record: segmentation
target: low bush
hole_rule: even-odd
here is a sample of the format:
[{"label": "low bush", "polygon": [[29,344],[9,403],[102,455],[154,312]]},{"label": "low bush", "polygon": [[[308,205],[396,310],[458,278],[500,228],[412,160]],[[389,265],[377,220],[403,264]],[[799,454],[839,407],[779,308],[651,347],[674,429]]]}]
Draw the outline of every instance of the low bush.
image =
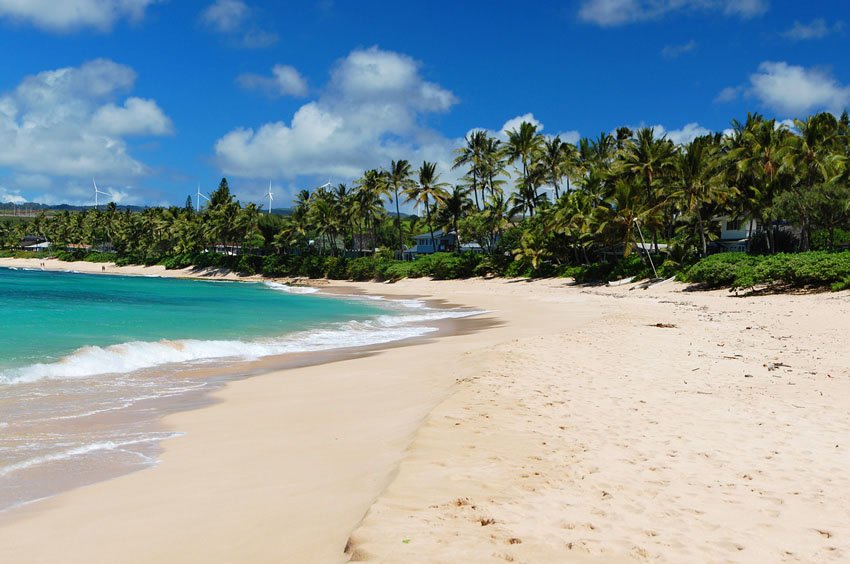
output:
[{"label": "low bush", "polygon": [[850,279],[850,252],[838,252],[814,251],[805,253],[755,256],[740,253],[727,253],[710,256],[702,260],[679,276],[683,281],[699,283],[711,287],[750,288],[761,285],[786,285],[794,287],[831,287],[835,289],[842,289],[842,285]]},{"label": "low bush", "polygon": [[[649,264],[639,255],[633,254],[627,257],[612,261],[601,261],[583,265],[563,267],[557,274],[563,277],[572,277],[578,284],[583,284],[613,281],[631,277],[638,279],[648,278],[654,275]],[[658,271],[660,275],[667,271],[659,267]],[[661,258],[655,256],[653,260]]]}]

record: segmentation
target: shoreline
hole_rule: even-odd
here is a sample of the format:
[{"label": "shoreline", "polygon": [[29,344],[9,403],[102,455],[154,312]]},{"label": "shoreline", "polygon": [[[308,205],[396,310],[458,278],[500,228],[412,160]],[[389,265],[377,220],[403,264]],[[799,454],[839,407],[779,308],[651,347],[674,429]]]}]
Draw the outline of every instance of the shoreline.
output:
[{"label": "shoreline", "polygon": [[[596,288],[570,287],[562,280],[521,281],[476,279],[463,281],[404,280],[394,284],[335,282],[330,286],[390,297],[418,295],[489,311],[492,328],[395,348],[329,364],[270,373],[227,384],[215,405],[169,417],[167,423],[188,433],[166,443],[161,463],[153,469],[68,492],[0,528],[0,553],[16,561],[297,561],[301,562],[614,561],[840,561],[850,556],[850,477],[846,476],[850,430],[850,354],[844,345],[850,326],[849,293],[765,296],[741,300],[722,291],[687,293],[675,283],[638,291],[634,285]],[[42,542],[45,529],[53,535],[49,547]]]},{"label": "shoreline", "polygon": [[[170,415],[196,410],[222,401],[214,397],[215,392],[229,383],[270,373],[334,363],[349,359],[373,355],[382,350],[478,330],[485,328],[488,322],[474,319],[480,312],[470,312],[468,316],[443,318],[411,322],[410,327],[425,326],[430,330],[420,335],[400,337],[393,340],[359,345],[348,345],[327,349],[269,355],[250,360],[225,358],[218,361],[218,366],[184,367],[178,364],[167,364],[144,369],[153,378],[180,374],[178,378],[202,382],[206,385],[191,393],[146,400],[143,411],[156,413],[144,417],[153,423],[147,430],[151,434],[169,435],[170,428],[161,422]],[[43,496],[0,508],[0,525],[15,520],[19,509],[48,500],[69,491],[148,469],[157,464],[158,460],[143,466],[136,465],[96,464],[87,467],[85,476],[78,479],[62,479],[63,485],[49,484]],[[15,260],[14,264],[3,264],[0,258],[0,268],[7,268],[88,274],[209,280],[210,276],[227,281],[261,282],[255,277],[245,281],[245,277],[229,276],[216,271],[207,276],[193,272],[168,271],[165,275],[138,272],[134,267],[124,268],[111,266],[109,271],[98,270],[99,264],[75,263],[66,268],[54,261],[41,268],[39,259]],[[352,298],[364,297],[364,293],[353,289],[349,292],[338,287],[324,293],[325,297]],[[432,311],[455,309],[451,305],[431,300],[422,300],[422,304]],[[157,455],[162,452],[167,437],[150,445],[144,455]],[[103,425],[93,420],[90,425]]]}]

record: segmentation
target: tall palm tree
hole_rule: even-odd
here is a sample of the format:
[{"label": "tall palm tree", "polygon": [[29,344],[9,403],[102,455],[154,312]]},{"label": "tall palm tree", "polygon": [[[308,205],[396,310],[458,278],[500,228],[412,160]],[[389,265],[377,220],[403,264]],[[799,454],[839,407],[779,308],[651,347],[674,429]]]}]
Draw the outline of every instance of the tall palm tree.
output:
[{"label": "tall palm tree", "polygon": [[399,257],[403,257],[404,247],[403,232],[401,222],[399,202],[402,194],[413,185],[412,172],[410,163],[406,160],[401,160],[397,161],[393,160],[385,178],[388,188],[393,195],[393,199],[396,209],[396,223],[398,231],[399,243]]},{"label": "tall palm tree", "polygon": [[[468,175],[471,183],[471,188],[474,198],[476,208],[480,210],[481,206],[478,195],[478,189],[483,178],[484,166],[487,154],[489,137],[485,131],[481,130],[475,130],[465,136],[465,145],[455,150],[456,155],[453,165],[453,169],[466,165],[470,167]],[[484,195],[482,186],[482,204]]]},{"label": "tall palm tree", "polygon": [[840,175],[843,156],[838,153],[836,143],[838,139],[839,123],[833,115],[827,112],[811,116],[804,121],[798,119],[793,122],[799,134],[786,137],[786,148],[783,158],[783,164],[796,179],[790,185],[800,225],[800,251],[808,251],[810,247],[810,228],[813,214],[812,203],[817,200],[815,190],[817,186],[821,186]]},{"label": "tall palm tree", "polygon": [[695,219],[701,243],[701,253],[704,257],[707,253],[707,238],[703,214],[706,206],[714,204],[724,204],[738,192],[723,182],[721,166],[719,140],[711,136],[706,136],[695,139],[676,155],[676,174],[673,182],[674,190],[670,197],[677,202],[681,209]]},{"label": "tall palm tree", "polygon": [[[754,219],[758,219],[763,229],[770,223],[774,198],[787,179],[781,164],[787,149],[786,140],[790,132],[783,126],[777,126],[775,120],[766,120],[758,114],[749,114],[745,125],[733,120],[733,132],[729,141],[731,145],[727,159],[735,167],[734,181],[743,198],[742,206],[750,216],[750,233]],[[769,247],[772,252],[775,248],[773,229],[767,229]]]},{"label": "tall palm tree", "polygon": [[[538,133],[535,125],[525,121],[520,124],[519,129],[515,129],[508,132],[508,138],[505,148],[509,162],[513,163],[519,160],[521,164],[521,178],[518,182],[520,186],[525,186],[528,191],[532,189],[536,192],[528,201],[534,202],[537,198],[536,187],[530,188],[534,185],[529,182],[529,172],[542,150],[544,140],[542,135]],[[532,206],[529,212],[532,216],[534,211]]]},{"label": "tall palm tree", "polygon": [[555,200],[560,199],[560,184],[563,178],[567,177],[567,182],[569,183],[570,176],[575,174],[577,168],[578,152],[574,145],[562,141],[559,136],[545,140],[540,160],[541,165],[545,171],[544,177],[544,181],[554,188],[555,196]]},{"label": "tall palm tree", "polygon": [[[379,219],[385,211],[383,200],[387,195],[388,185],[386,181],[386,174],[375,169],[371,169],[364,172],[363,176],[356,181],[355,206],[358,215],[362,218],[364,225],[364,230],[371,234],[371,248],[378,246],[377,225]],[[363,239],[361,235],[360,247],[362,247]]]},{"label": "tall palm tree", "polygon": [[432,248],[436,251],[437,247],[431,217],[431,203],[432,199],[437,205],[443,204],[448,196],[448,193],[445,188],[448,184],[439,182],[439,175],[436,171],[436,163],[424,161],[419,169],[418,174],[418,182],[412,185],[404,191],[408,201],[413,201],[424,204],[429,232],[431,236]]},{"label": "tall palm tree", "polygon": [[468,190],[462,186],[454,185],[450,194],[449,192],[439,210],[437,219],[440,223],[456,233],[458,233],[460,219],[472,209],[473,205],[468,196]]},{"label": "tall palm tree", "polygon": [[[619,171],[633,178],[643,185],[646,207],[658,210],[660,201],[663,197],[663,181],[674,166],[675,146],[664,136],[657,139],[653,128],[640,128],[637,133],[634,140],[628,140],[620,154]],[[649,226],[653,228],[652,238],[655,251],[658,252],[658,242],[657,231],[661,224],[658,217],[647,218]]]}]

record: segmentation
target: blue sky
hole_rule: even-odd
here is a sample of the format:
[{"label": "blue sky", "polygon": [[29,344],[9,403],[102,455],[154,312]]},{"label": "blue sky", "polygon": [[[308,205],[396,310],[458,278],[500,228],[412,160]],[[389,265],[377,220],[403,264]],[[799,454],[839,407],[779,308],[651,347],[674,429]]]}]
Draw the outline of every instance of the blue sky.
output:
[{"label": "blue sky", "polygon": [[573,140],[622,126],[656,125],[678,143],[710,130],[720,131],[752,110],[783,120],[822,110],[839,112],[850,105],[850,5],[842,1],[734,0],[579,0],[563,2],[441,1],[422,3],[358,0],[310,0],[288,3],[253,0],[28,0],[0,0],[0,50],[4,55],[0,83],[0,201],[93,203],[91,178],[123,204],[182,204],[198,183],[209,192],[225,174],[239,199],[261,202],[271,180],[277,206],[287,207],[294,191],[326,182],[350,182],[365,168],[387,166],[391,159],[437,160],[447,181],[456,177],[448,168],[453,150],[470,129],[488,129],[498,135],[525,119],[537,121],[545,133]]}]

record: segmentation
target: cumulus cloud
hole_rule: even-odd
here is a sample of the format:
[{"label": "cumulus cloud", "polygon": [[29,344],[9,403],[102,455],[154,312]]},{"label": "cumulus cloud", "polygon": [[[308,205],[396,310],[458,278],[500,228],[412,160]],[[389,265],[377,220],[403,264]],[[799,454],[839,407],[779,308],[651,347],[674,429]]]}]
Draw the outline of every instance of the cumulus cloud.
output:
[{"label": "cumulus cloud", "polygon": [[[491,136],[495,137],[501,141],[507,141],[509,131],[518,130],[523,122],[527,122],[535,126],[538,132],[551,139],[557,136],[563,141],[576,145],[580,139],[580,135],[578,131],[574,130],[570,130],[559,132],[555,134],[547,134],[543,123],[536,118],[533,113],[527,113],[508,119],[499,130],[494,130],[482,129]],[[480,128],[474,128],[467,133],[469,134],[477,130],[483,130]]]},{"label": "cumulus cloud", "polygon": [[666,135],[675,145],[680,145],[689,143],[698,137],[704,136],[713,133],[708,129],[701,126],[696,122],[692,122],[685,125],[679,129],[668,130],[661,125],[657,125],[653,126],[657,135]]},{"label": "cumulus cloud", "polygon": [[44,189],[48,186],[83,186],[93,176],[115,179],[131,179],[147,173],[147,167],[130,155],[126,138],[132,136],[163,135],[174,131],[171,121],[153,100],[131,97],[121,100],[132,88],[137,76],[132,68],[105,59],[98,59],[79,66],[46,71],[26,78],[13,90],[0,95],[0,167],[12,171],[19,186]]},{"label": "cumulus cloud", "polygon": [[290,96],[304,97],[308,91],[307,81],[294,67],[287,65],[275,65],[272,70],[272,77],[249,73],[238,75],[237,81],[241,87],[251,90],[258,90],[271,97]]},{"label": "cumulus cloud", "polygon": [[724,87],[717,95],[713,101],[720,103],[730,102],[736,100],[741,96],[745,89],[740,86]]},{"label": "cumulus cloud", "polygon": [[391,159],[405,158],[415,163],[425,159],[438,161],[445,172],[451,162],[455,140],[449,140],[421,123],[427,115],[447,111],[458,101],[452,92],[421,77],[421,63],[405,55],[373,47],[353,51],[332,68],[329,82],[318,99],[302,105],[289,120],[266,123],[256,128],[236,128],[220,138],[215,145],[216,160],[225,174],[248,178],[280,177],[290,179],[300,176],[330,175],[339,178],[352,178],[360,175],[364,168],[387,166]]},{"label": "cumulus cloud", "polygon": [[760,15],[768,9],[769,0],[583,0],[579,9],[578,16],[583,21],[605,27],[619,26],[637,22],[660,19],[668,14],[678,12],[712,11],[735,17],[748,18]]},{"label": "cumulus cloud", "polygon": [[126,100],[122,106],[108,104],[99,108],[95,113],[92,119],[92,130],[114,136],[165,135],[173,133],[173,125],[170,119],[164,113],[154,100],[131,97]]},{"label": "cumulus cloud", "polygon": [[0,19],[6,19],[18,23],[27,23],[46,30],[64,32],[82,28],[93,28],[103,31],[110,30],[117,20],[125,19],[136,21],[142,19],[147,8],[158,0],[0,0]]},{"label": "cumulus cloud", "polygon": [[[353,51],[334,65],[328,81],[317,98],[300,106],[289,119],[271,122],[254,127],[239,127],[225,134],[214,144],[215,160],[223,173],[239,180],[233,184],[243,187],[239,197],[262,199],[270,178],[275,180],[276,205],[282,205],[295,191],[295,186],[306,187],[312,182],[348,181],[360,176],[365,169],[388,167],[391,160],[408,159],[416,168],[424,160],[436,162],[443,181],[455,183],[463,174],[463,170],[451,170],[456,148],[464,143],[463,138],[448,138],[426,125],[429,117],[450,111],[459,101],[450,90],[423,77],[421,63],[404,54],[372,47]],[[542,131],[544,126],[532,113],[526,113],[509,119],[498,129],[479,128],[503,140],[507,139],[507,131],[518,127],[524,120],[534,124]],[[577,144],[579,137],[577,130],[558,133],[563,140]]]},{"label": "cumulus cloud", "polygon": [[814,111],[825,110],[838,113],[850,106],[850,86],[839,83],[825,68],[808,68],[781,62],[766,61],[760,64],[757,71],[749,76],[749,85],[743,86],[727,87],[721,91],[716,100],[721,101],[731,101],[742,95],[756,99],[763,106],[784,114],[799,115]]},{"label": "cumulus cloud", "polygon": [[21,204],[27,202],[27,199],[23,197],[19,190],[14,190],[8,189],[2,185],[0,185],[0,203],[6,203]]},{"label": "cumulus cloud", "polygon": [[227,37],[236,45],[247,48],[262,48],[271,46],[278,41],[278,36],[273,32],[263,28],[259,23],[259,18],[255,10],[242,0],[216,0],[201,12],[200,21],[209,29]]},{"label": "cumulus cloud", "polygon": [[823,109],[839,112],[850,104],[850,86],[842,85],[824,69],[812,68],[790,65],[785,62],[764,62],[759,67],[758,72],[750,76],[751,91],[764,105],[776,110],[793,114],[806,112],[817,109]]},{"label": "cumulus cloud", "polygon": [[842,31],[844,25],[842,21],[838,21],[831,25],[827,23],[825,19],[819,18],[807,23],[802,23],[796,20],[793,26],[781,34],[785,38],[797,41],[821,39],[838,32]]},{"label": "cumulus cloud", "polygon": [[697,48],[697,41],[691,40],[686,43],[675,45],[666,45],[661,51],[662,56],[669,59],[674,59],[693,51]]},{"label": "cumulus cloud", "polygon": [[678,129],[669,129],[663,125],[659,124],[647,126],[643,123],[637,126],[629,126],[628,128],[635,132],[639,129],[646,127],[653,129],[656,138],[660,138],[664,136],[675,144],[680,145],[689,143],[698,137],[704,136],[712,133],[712,131],[702,126],[695,122],[691,122]]}]

